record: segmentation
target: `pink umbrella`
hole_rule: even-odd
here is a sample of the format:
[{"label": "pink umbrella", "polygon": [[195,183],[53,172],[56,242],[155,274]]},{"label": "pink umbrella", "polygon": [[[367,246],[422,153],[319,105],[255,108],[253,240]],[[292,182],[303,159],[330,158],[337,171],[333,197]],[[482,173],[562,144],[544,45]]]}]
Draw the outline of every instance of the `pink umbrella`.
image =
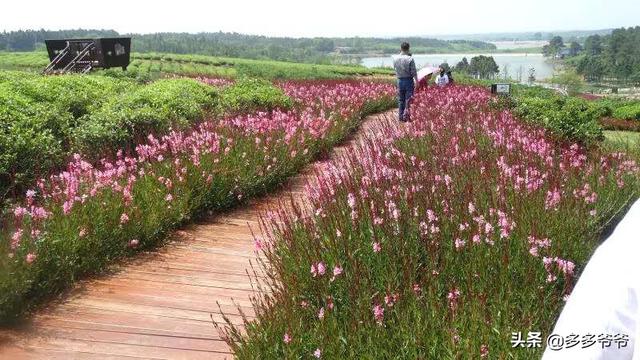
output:
[{"label": "pink umbrella", "polygon": [[438,72],[439,68],[437,67],[428,66],[421,68],[417,73],[418,81],[420,81],[427,76],[428,76],[437,72]]}]

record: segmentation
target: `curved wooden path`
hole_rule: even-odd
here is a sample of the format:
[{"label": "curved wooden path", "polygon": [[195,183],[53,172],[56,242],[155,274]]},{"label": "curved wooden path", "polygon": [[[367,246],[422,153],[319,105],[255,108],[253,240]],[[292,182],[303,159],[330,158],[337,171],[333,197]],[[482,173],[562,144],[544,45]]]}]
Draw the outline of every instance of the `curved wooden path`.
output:
[{"label": "curved wooden path", "polygon": [[[320,163],[309,164],[300,175],[291,179],[283,189],[274,194],[250,201],[247,205],[227,213],[215,215],[175,232],[170,242],[158,250],[140,255],[120,266],[115,273],[81,282],[65,297],[37,314],[19,329],[0,330],[0,359],[215,359],[232,358],[229,348],[221,339],[211,322],[222,320],[216,301],[233,322],[240,324],[241,320],[234,302],[238,303],[249,318],[254,314],[249,299],[253,289],[246,271],[250,270],[250,260],[256,257],[254,241],[250,230],[259,231],[258,216],[282,200],[302,199],[302,188]],[[394,113],[388,112],[366,118],[355,139],[373,131],[382,118],[392,118]],[[353,145],[354,139],[333,150],[333,159]]]}]

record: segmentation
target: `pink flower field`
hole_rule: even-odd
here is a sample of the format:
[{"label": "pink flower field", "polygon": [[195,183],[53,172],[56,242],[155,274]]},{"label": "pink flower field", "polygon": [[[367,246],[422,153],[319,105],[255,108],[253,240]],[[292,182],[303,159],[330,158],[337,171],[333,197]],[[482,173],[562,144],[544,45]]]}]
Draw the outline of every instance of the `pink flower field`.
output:
[{"label": "pink flower field", "polygon": [[[0,318],[4,319],[20,315],[35,300],[62,289],[80,275],[101,271],[114,259],[141,249],[155,246],[167,231],[205,210],[221,209],[273,188],[321,153],[325,152],[355,129],[364,115],[394,106],[393,86],[386,83],[351,81],[329,81],[325,82],[284,82],[279,85],[295,103],[293,110],[277,110],[204,121],[191,130],[182,132],[175,131],[159,138],[151,135],[130,154],[118,152],[117,158],[90,163],[77,153],[64,171],[39,181],[37,187],[27,192],[24,202],[14,207],[0,235]],[[210,84],[226,86],[228,81],[209,80]]]},{"label": "pink flower field", "polygon": [[306,189],[310,208],[279,209],[264,219],[264,233],[258,250],[267,260],[261,265],[266,277],[254,301],[256,320],[246,321],[242,329],[229,323],[223,326],[226,339],[239,358],[418,358],[540,358],[542,349],[513,349],[509,340],[512,332],[538,331],[548,334],[586,261],[598,243],[601,230],[637,195],[639,168],[622,153],[607,153],[554,139],[541,128],[525,124],[507,111],[495,110],[493,97],[482,87],[457,86],[431,88],[414,96],[410,125],[402,125],[391,119],[380,125],[375,133],[337,161],[327,163],[322,173]]}]

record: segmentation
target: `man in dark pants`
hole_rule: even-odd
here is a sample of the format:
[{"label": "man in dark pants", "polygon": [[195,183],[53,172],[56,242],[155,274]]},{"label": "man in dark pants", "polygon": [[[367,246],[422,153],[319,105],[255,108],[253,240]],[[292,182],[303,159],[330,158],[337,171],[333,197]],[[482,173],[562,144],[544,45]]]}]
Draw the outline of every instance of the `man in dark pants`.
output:
[{"label": "man in dark pants", "polygon": [[414,91],[414,86],[418,83],[416,66],[414,60],[409,52],[411,46],[406,42],[401,43],[401,53],[394,57],[394,66],[397,78],[398,78],[398,94],[399,116],[399,120],[402,122],[410,121],[409,110],[409,103]]}]

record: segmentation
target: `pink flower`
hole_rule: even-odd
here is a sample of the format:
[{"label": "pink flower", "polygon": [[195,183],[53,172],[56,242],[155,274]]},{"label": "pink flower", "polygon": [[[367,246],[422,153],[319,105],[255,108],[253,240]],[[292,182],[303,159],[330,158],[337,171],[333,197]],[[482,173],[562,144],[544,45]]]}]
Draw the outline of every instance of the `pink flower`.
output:
[{"label": "pink flower", "polygon": [[489,349],[487,345],[486,344],[482,344],[480,350],[480,352],[481,358],[485,358],[487,357],[489,353]]},{"label": "pink flower", "polygon": [[165,198],[165,201],[170,202],[174,199],[173,198],[172,194],[167,194]]},{"label": "pink flower", "polygon": [[260,238],[255,238],[254,243],[256,252],[261,251],[264,247],[264,243],[262,239]]},{"label": "pink flower", "polygon": [[456,250],[463,248],[466,242],[464,240],[457,238],[455,241],[455,246]]},{"label": "pink flower", "polygon": [[312,264],[311,267],[311,273],[314,278],[318,276],[321,276],[325,274],[326,270],[326,268],[323,262],[319,262],[315,264]]},{"label": "pink flower", "polygon": [[329,310],[333,310],[334,309],[334,305],[333,298],[330,296],[328,296],[327,299],[327,306]]},{"label": "pink flower", "polygon": [[139,244],[139,240],[135,239],[133,239],[129,241],[128,246],[132,248],[137,248]]},{"label": "pink flower", "polygon": [[290,333],[285,333],[283,337],[283,341],[285,344],[289,344],[290,343],[292,339],[290,335],[288,334]]},{"label": "pink flower", "polygon": [[378,325],[382,325],[383,324],[384,316],[384,309],[381,305],[377,304],[372,307],[372,310],[374,317],[375,320]]},{"label": "pink flower", "polygon": [[324,275],[326,271],[326,267],[324,263],[323,262],[319,262],[317,265],[317,269],[318,273],[320,276]]},{"label": "pink flower", "polygon": [[320,358],[322,353],[320,349],[318,347],[314,352],[313,354],[315,356],[313,357]]},{"label": "pink flower", "polygon": [[385,300],[385,305],[387,305],[389,307],[393,307],[398,300],[399,296],[397,293],[393,293],[395,294],[391,294],[385,295],[384,302]]},{"label": "pink flower", "polygon": [[422,290],[419,284],[418,285],[417,283],[413,285],[413,290],[416,295],[419,296]]},{"label": "pink flower", "polygon": [[347,197],[347,201],[350,208],[353,209],[354,209],[356,205],[356,201],[355,197],[353,193],[349,193]]},{"label": "pink flower", "polygon": [[372,246],[374,253],[377,253],[381,251],[381,246],[379,242],[374,242],[372,245]]},{"label": "pink flower", "polygon": [[473,243],[479,244],[481,241],[481,239],[479,234],[475,234],[472,239]]},{"label": "pink flower", "polygon": [[427,209],[426,211],[429,222],[433,222],[437,220],[437,218],[434,211],[430,209]]},{"label": "pink flower", "polygon": [[28,211],[27,209],[23,207],[17,206],[14,210],[14,217],[19,220],[20,218],[28,213]]},{"label": "pink flower", "polygon": [[318,319],[322,320],[324,318],[325,314],[325,312],[324,307],[321,307],[318,312]]},{"label": "pink flower", "polygon": [[556,263],[558,267],[565,275],[565,276],[569,276],[573,275],[574,271],[575,265],[572,261],[556,258]]},{"label": "pink flower", "polygon": [[457,303],[460,296],[460,291],[456,288],[454,288],[448,293],[447,298],[449,302],[449,305],[450,309],[455,311],[457,307]]},{"label": "pink flower", "polygon": [[129,216],[125,213],[123,213],[120,218],[120,224],[126,224],[129,220]]},{"label": "pink flower", "polygon": [[20,242],[23,235],[23,230],[21,229],[17,229],[12,236],[11,247],[12,250],[15,250],[18,246]]},{"label": "pink flower", "polygon": [[31,264],[35,261],[37,257],[36,255],[32,253],[28,253],[26,256],[25,260],[27,264]]},{"label": "pink flower", "polygon": [[469,214],[473,214],[475,211],[476,210],[475,205],[471,202],[469,202],[468,205],[468,210]]},{"label": "pink flower", "polygon": [[342,274],[343,272],[343,268],[337,265],[336,265],[333,270],[333,276],[330,281],[333,282],[336,278],[338,276]]},{"label": "pink flower", "polygon": [[333,270],[333,274],[334,276],[338,276],[342,274],[343,272],[343,268],[337,265],[336,265]]}]

